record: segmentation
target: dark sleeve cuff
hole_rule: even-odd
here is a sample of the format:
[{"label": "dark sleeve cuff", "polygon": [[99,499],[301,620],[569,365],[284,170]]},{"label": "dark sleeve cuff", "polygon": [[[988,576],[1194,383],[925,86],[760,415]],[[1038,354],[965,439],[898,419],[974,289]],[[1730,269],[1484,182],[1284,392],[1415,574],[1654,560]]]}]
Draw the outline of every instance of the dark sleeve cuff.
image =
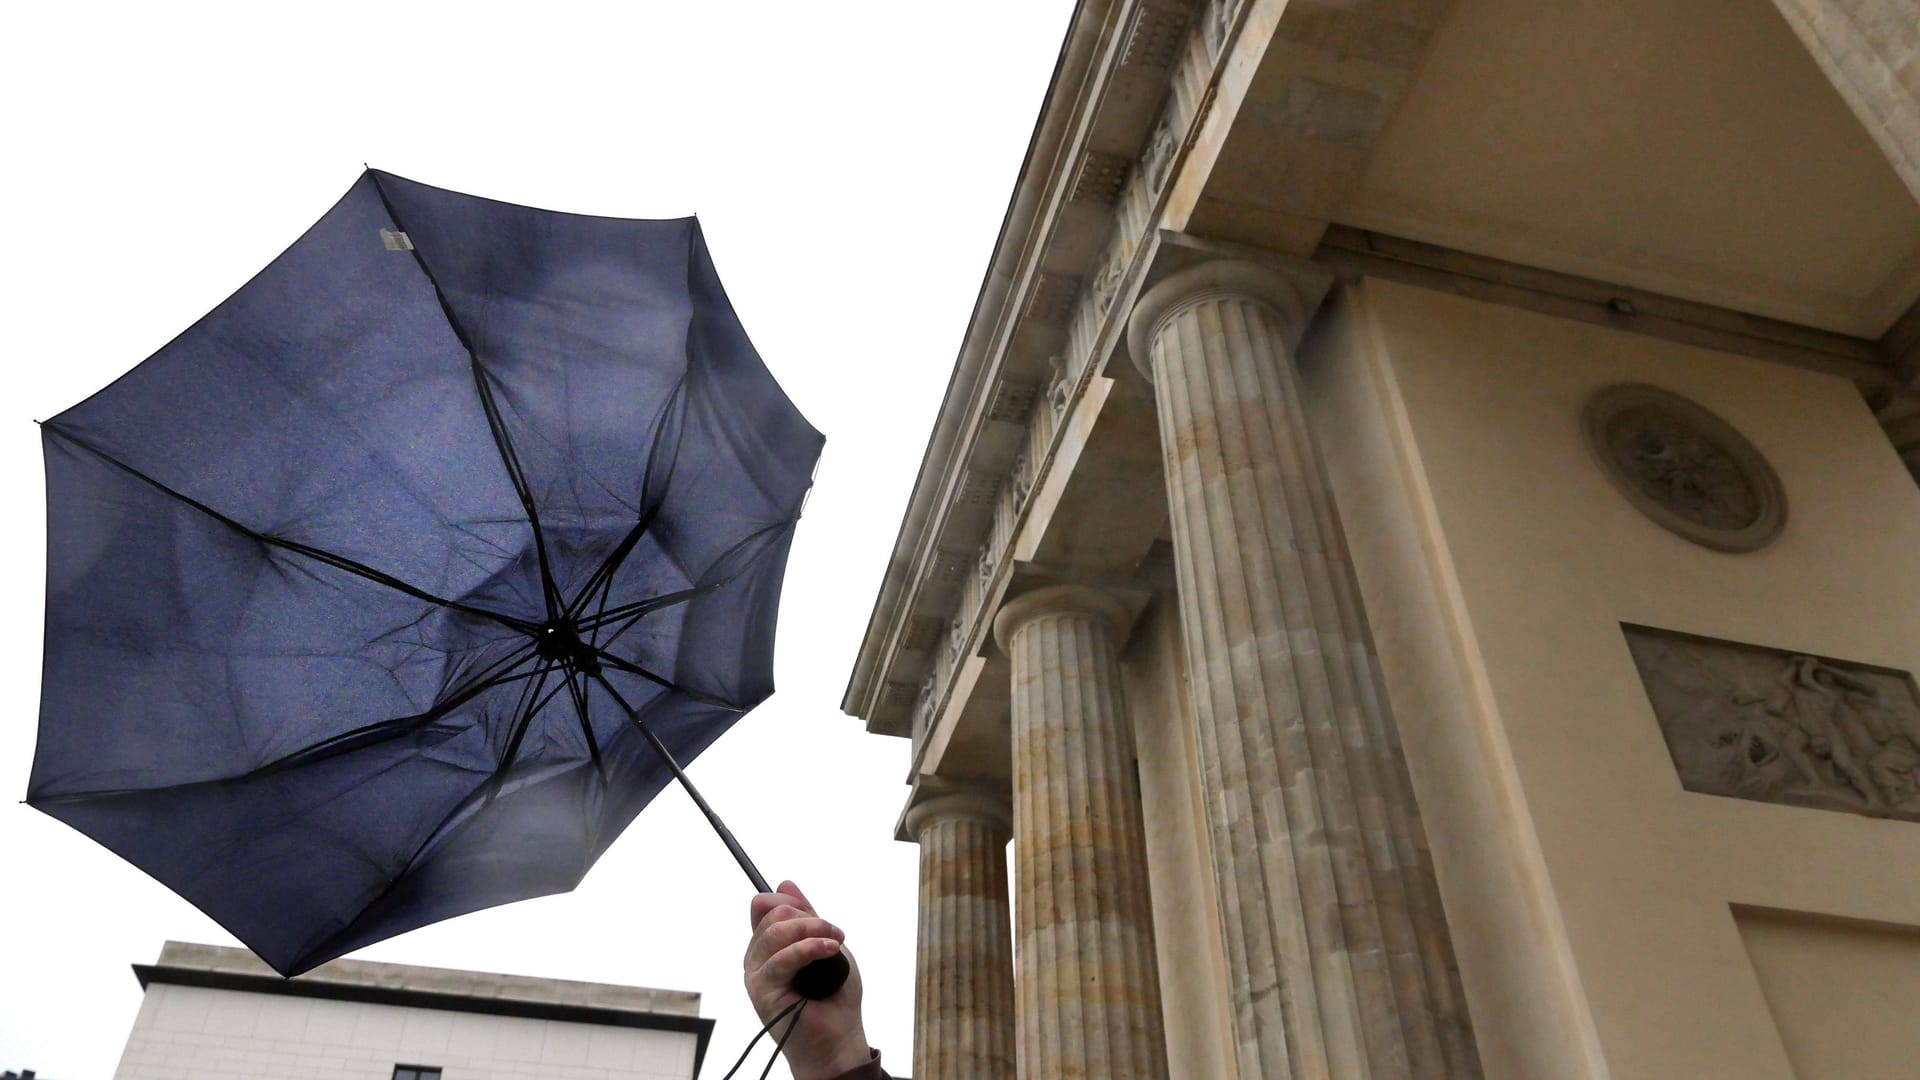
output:
[{"label": "dark sleeve cuff", "polygon": [[870,1050],[871,1057],[867,1063],[841,1074],[834,1080],[891,1080],[882,1069],[880,1065],[880,1053],[876,1050]]}]

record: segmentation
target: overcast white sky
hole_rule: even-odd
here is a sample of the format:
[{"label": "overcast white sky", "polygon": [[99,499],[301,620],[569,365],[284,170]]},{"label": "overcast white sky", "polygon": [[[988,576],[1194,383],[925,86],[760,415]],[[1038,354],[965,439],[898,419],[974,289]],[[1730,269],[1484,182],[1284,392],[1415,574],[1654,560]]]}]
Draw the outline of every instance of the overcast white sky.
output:
[{"label": "overcast white sky", "polygon": [[[197,911],[87,839],[23,804],[38,710],[44,531],[38,420],[60,412],[146,356],[244,282],[332,204],[367,163],[424,182],[546,208],[641,218],[698,213],[734,304],[774,373],[829,442],[790,564],[777,654],[779,692],[689,770],[768,876],[794,878],[844,927],[866,974],[868,1034],[902,1073],[910,1062],[917,851],[890,838],[905,793],[906,742],[869,735],[837,706],[1072,8],[1071,0],[981,0],[939,5],[880,0],[470,4],[389,2],[14,4],[0,20],[0,188],[10,221],[0,269],[7,345],[0,380],[0,479],[11,499],[0,555],[0,790],[0,1069],[34,1068],[47,1080],[107,1080],[140,1000],[129,964],[152,961],[164,939],[233,943]],[[717,1026],[704,1076],[717,1078],[755,1028],[737,975],[750,887],[680,791],[664,792],[574,893],[464,917],[356,953],[370,959],[698,990]]]}]

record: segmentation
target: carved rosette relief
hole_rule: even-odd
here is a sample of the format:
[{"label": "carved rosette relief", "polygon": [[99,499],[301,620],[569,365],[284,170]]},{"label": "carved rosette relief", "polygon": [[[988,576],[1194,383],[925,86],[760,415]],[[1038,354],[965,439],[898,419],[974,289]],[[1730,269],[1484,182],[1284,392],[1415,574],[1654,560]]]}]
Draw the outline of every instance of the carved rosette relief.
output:
[{"label": "carved rosette relief", "polygon": [[1906,672],[1626,625],[1627,640],[1684,787],[1689,791],[1920,822],[1920,695]]},{"label": "carved rosette relief", "polygon": [[1610,480],[1636,508],[1660,525],[1693,542],[1724,552],[1754,551],[1771,542],[1785,525],[1787,506],[1784,491],[1776,473],[1749,441],[1722,419],[1688,399],[1653,386],[1627,383],[1602,390],[1589,401],[1582,420],[1588,442]]}]

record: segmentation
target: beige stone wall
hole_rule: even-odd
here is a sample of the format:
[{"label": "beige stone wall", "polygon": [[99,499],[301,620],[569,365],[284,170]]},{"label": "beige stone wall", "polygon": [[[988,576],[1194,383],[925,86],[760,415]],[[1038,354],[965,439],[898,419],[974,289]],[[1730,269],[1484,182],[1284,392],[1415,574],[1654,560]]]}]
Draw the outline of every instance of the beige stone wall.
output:
[{"label": "beige stone wall", "polygon": [[1211,879],[1211,854],[1199,779],[1192,764],[1198,760],[1190,708],[1186,696],[1178,614],[1172,595],[1162,595],[1150,606],[1132,633],[1123,671],[1134,727],[1161,991],[1170,1080],[1225,1080],[1234,1076],[1233,1042],[1217,903]]},{"label": "beige stone wall", "polygon": [[1920,932],[1877,924],[1817,919],[1756,909],[1736,910],[1736,922],[1796,1074],[1801,1077],[1900,1078],[1915,1074],[1913,1023],[1920,1010]]},{"label": "beige stone wall", "polygon": [[[1853,387],[1840,379],[1371,280],[1339,297],[1305,352],[1310,398],[1346,523],[1430,837],[1487,1072],[1494,1077],[1794,1077],[1790,1055],[1733,914],[1736,905],[1920,927],[1920,826],[1684,792],[1619,627],[1622,621],[1920,672],[1920,496]],[[1735,425],[1770,459],[1784,481],[1792,515],[1779,541],[1754,555],[1721,555],[1664,532],[1623,500],[1592,461],[1578,423],[1583,402],[1603,385],[1647,381],[1693,399]],[[1831,994],[1877,994],[1879,982],[1866,973],[1834,977]],[[1920,1062],[1920,1030],[1908,1025],[1877,1036],[1910,1040],[1892,1052]]]}]

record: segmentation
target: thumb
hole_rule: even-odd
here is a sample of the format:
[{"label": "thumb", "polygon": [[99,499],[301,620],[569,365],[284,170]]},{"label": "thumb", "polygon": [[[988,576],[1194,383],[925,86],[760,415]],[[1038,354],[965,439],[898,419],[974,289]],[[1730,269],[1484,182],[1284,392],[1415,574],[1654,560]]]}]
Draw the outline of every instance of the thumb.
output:
[{"label": "thumb", "polygon": [[817,914],[813,906],[798,886],[791,881],[782,881],[777,891],[798,901],[798,906],[802,908],[811,914]]}]

